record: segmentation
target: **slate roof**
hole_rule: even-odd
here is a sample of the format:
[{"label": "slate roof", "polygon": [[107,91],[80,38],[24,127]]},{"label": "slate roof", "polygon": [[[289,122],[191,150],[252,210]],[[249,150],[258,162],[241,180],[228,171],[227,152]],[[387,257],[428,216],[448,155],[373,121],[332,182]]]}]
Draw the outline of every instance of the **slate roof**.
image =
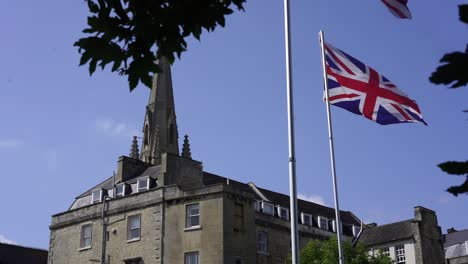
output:
[{"label": "slate roof", "polygon": [[364,229],[360,238],[360,241],[365,245],[376,245],[389,242],[407,239],[413,237],[412,226],[412,220],[407,220],[405,221],[397,222],[385,225]]},{"label": "slate roof", "polygon": [[466,230],[462,230],[449,233],[445,235],[444,236],[445,239],[444,244],[444,248],[446,248],[454,245],[463,243],[466,241],[468,241],[468,229],[464,229]]},{"label": "slate roof", "polygon": [[[331,219],[335,219],[335,212],[334,208],[328,207],[311,202],[298,199],[298,212],[304,212],[310,214],[314,216],[322,216]],[[258,190],[275,205],[279,205],[284,207],[289,208],[289,196],[284,194],[261,188],[257,187]],[[219,184],[227,182],[227,178],[204,172],[204,181],[205,185]],[[340,217],[343,224],[353,224],[360,227],[360,223],[358,220],[351,212],[347,211],[341,211]],[[258,200],[262,200],[262,198],[256,193],[252,191],[248,184],[243,183],[229,179],[229,184],[241,189],[245,191],[253,192]]]}]

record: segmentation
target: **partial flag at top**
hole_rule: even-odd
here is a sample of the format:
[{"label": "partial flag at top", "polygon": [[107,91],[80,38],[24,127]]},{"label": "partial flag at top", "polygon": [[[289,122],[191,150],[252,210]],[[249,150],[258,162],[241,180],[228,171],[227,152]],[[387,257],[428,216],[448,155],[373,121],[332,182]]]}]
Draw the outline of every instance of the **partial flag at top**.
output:
[{"label": "partial flag at top", "polygon": [[361,115],[382,125],[412,122],[420,122],[426,124],[422,117],[421,111],[415,101],[410,98],[387,79],[372,68],[368,66],[351,56],[327,43],[324,43],[325,50],[326,74],[328,83],[329,99],[329,103],[345,109],[356,114]]},{"label": "partial flag at top", "polygon": [[408,0],[381,0],[386,6],[393,15],[399,18],[404,19],[411,19],[412,17],[407,5]]}]

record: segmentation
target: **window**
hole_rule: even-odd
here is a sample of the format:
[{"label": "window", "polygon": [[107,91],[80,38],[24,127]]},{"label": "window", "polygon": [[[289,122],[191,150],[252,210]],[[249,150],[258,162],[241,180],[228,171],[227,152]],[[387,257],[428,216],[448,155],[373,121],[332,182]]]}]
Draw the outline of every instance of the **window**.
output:
[{"label": "window", "polygon": [[233,263],[238,264],[245,264],[245,261],[243,257],[235,257],[235,262]]},{"label": "window", "polygon": [[303,213],[301,213],[301,223],[308,226],[312,226],[312,215]]},{"label": "window", "polygon": [[254,200],[254,210],[259,212],[260,210],[260,204],[261,202],[257,200]]},{"label": "window", "polygon": [[277,206],[277,213],[280,218],[287,220],[289,220],[289,210],[286,208],[279,206]]},{"label": "window", "polygon": [[133,258],[124,260],[124,263],[127,264],[142,264],[144,263],[141,257],[136,257],[138,258]]},{"label": "window", "polygon": [[276,258],[275,264],[284,264],[284,260],[280,258]]},{"label": "window", "polygon": [[267,233],[262,231],[258,231],[257,234],[257,252],[263,254],[267,254]]},{"label": "window", "polygon": [[328,219],[324,217],[320,216],[318,218],[318,222],[319,228],[324,230],[328,230]]},{"label": "window", "polygon": [[81,226],[80,246],[80,248],[91,248],[92,242],[92,224],[86,224]]},{"label": "window", "polygon": [[390,257],[390,251],[388,247],[387,248],[383,248],[380,250],[381,254],[386,256]]},{"label": "window", "polygon": [[135,215],[128,216],[127,223],[127,239],[128,241],[139,240],[141,235],[141,215],[139,214]]},{"label": "window", "polygon": [[235,203],[234,210],[234,228],[238,230],[237,231],[244,228],[244,211],[243,204]]},{"label": "window", "polygon": [[357,236],[358,235],[360,231],[360,227],[354,226],[353,224],[352,228],[353,236]]},{"label": "window", "polygon": [[261,202],[262,212],[266,214],[273,215],[274,215],[274,208],[273,204],[266,202],[262,201],[264,202]]},{"label": "window", "polygon": [[118,184],[115,189],[116,191],[116,197],[121,197],[126,195],[127,193],[127,185],[123,183],[122,184]]},{"label": "window", "polygon": [[98,203],[102,201],[103,192],[102,189],[98,189],[100,190],[94,190],[92,193],[92,203],[95,204],[93,203]]},{"label": "window", "polygon": [[148,177],[144,177],[137,180],[137,192],[140,192],[145,191],[149,189],[149,177],[147,176]]},{"label": "window", "polygon": [[199,252],[197,251],[198,252],[193,252],[185,253],[185,264],[199,264]]},{"label": "window", "polygon": [[198,227],[200,224],[200,215],[199,204],[197,203],[198,204],[193,204],[187,205],[186,210],[186,228],[194,227]]},{"label": "window", "polygon": [[403,264],[405,264],[406,259],[405,256],[405,252],[404,245],[399,245],[395,246],[395,249],[396,263]]}]

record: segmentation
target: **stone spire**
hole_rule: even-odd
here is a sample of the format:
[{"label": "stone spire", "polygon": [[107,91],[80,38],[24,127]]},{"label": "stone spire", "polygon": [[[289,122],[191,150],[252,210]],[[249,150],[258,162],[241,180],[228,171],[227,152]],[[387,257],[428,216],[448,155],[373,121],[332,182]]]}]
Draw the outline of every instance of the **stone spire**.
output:
[{"label": "stone spire", "polygon": [[158,62],[162,72],[155,74],[153,79],[153,83],[146,111],[143,128],[143,140],[140,158],[142,161],[156,165],[160,163],[160,158],[162,153],[169,153],[179,155],[178,136],[172,85],[171,70],[169,61],[165,58],[161,58]]},{"label": "stone spire", "polygon": [[139,159],[139,152],[137,136],[134,136],[133,139],[131,148],[129,157],[136,159]]},{"label": "stone spire", "polygon": [[183,157],[187,159],[192,159],[191,154],[190,146],[189,142],[188,135],[185,135],[184,137],[184,141],[182,151],[182,157]]}]

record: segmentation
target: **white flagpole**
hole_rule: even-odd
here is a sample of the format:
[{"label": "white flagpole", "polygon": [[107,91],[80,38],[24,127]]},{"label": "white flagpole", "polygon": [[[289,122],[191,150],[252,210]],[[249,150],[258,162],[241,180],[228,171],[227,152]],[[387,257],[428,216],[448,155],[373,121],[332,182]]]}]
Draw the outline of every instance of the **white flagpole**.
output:
[{"label": "white flagpole", "polygon": [[323,72],[323,79],[324,83],[326,104],[328,125],[330,150],[331,164],[333,182],[334,194],[336,225],[337,236],[339,253],[339,264],[345,264],[344,257],[342,248],[341,233],[342,229],[341,224],[339,207],[338,192],[336,173],[335,165],[334,150],[332,127],[329,99],[328,82],[327,83],[326,68],[325,59],[324,34],[322,29],[319,34],[320,43],[321,47],[321,52]]},{"label": "white flagpole", "polygon": [[292,68],[291,57],[289,15],[289,0],[284,0],[285,35],[285,48],[286,70],[287,105],[288,111],[288,125],[289,147],[289,172],[290,194],[290,212],[291,240],[292,260],[292,264],[299,264],[298,249],[298,242],[297,221],[298,216],[297,211],[297,204],[296,177],[295,173],[296,171],[295,162],[296,164],[295,155],[294,124],[293,99]]}]

